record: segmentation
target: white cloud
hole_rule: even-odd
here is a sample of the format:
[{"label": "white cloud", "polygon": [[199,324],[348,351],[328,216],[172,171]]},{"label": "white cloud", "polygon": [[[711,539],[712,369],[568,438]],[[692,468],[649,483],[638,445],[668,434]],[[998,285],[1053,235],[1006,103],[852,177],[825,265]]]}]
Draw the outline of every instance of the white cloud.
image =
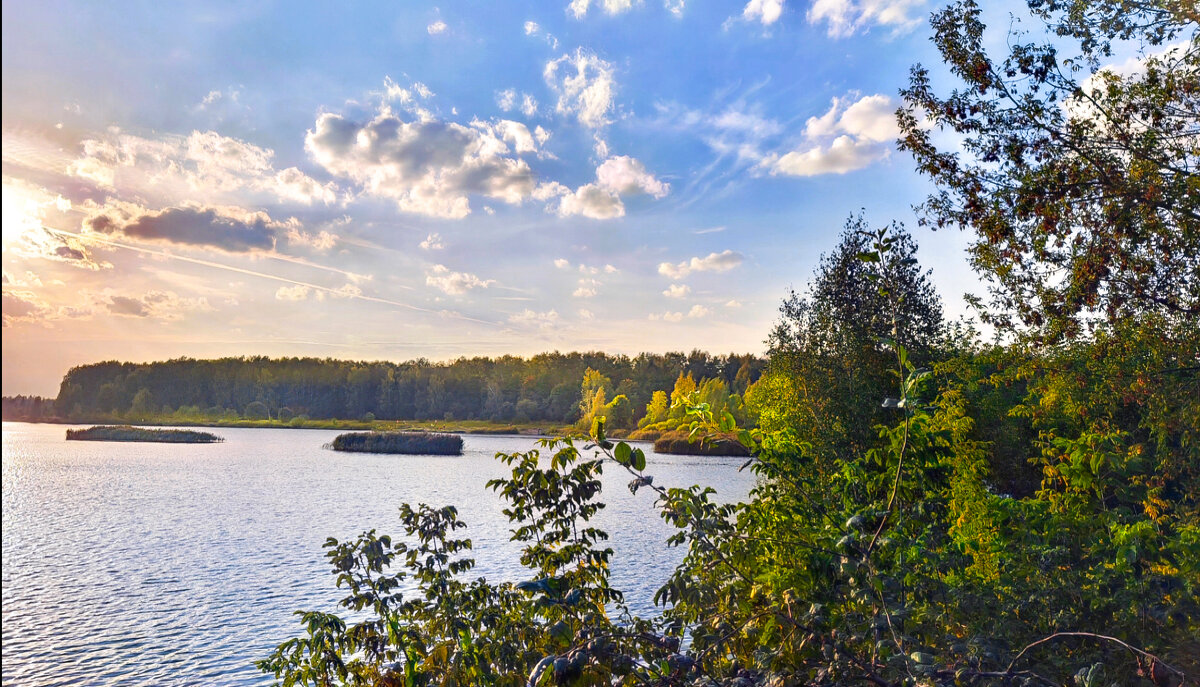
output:
[{"label": "white cloud", "polygon": [[921,14],[912,12],[924,5],[926,0],[814,0],[807,14],[808,22],[815,25],[826,22],[829,37],[846,37],[860,31],[868,30],[871,25],[891,27],[895,35],[912,29],[922,22]]},{"label": "white cloud", "polygon": [[302,301],[307,299],[311,291],[310,287],[305,285],[281,286],[275,293],[276,300],[291,301]]},{"label": "white cloud", "polygon": [[[608,15],[616,15],[628,11],[635,5],[640,5],[642,0],[596,0],[596,4],[601,7]],[[567,11],[577,19],[581,19],[585,17],[590,6],[594,0],[572,0],[568,6]]]},{"label": "white cloud", "polygon": [[437,232],[428,234],[424,240],[420,242],[419,247],[424,250],[440,250],[444,248],[441,235]]},{"label": "white cloud", "polygon": [[524,124],[510,120],[501,120],[493,126],[495,133],[504,141],[512,144],[516,153],[536,152],[538,146],[533,135]]},{"label": "white cloud", "polygon": [[653,321],[680,322],[684,319],[684,315],[682,312],[672,312],[668,311],[660,315],[655,313],[650,314],[647,318]]},{"label": "white cloud", "polygon": [[535,326],[540,329],[550,329],[556,324],[559,318],[558,313],[554,310],[543,312],[537,312],[529,309],[525,309],[520,313],[512,315],[507,319],[510,323],[528,326]]},{"label": "white cloud", "polygon": [[523,94],[522,99],[521,110],[524,115],[528,117],[532,117],[536,115],[538,110],[538,104],[535,98],[531,95],[527,94]]},{"label": "white cloud", "polygon": [[585,309],[579,309],[578,314],[580,318],[586,320],[590,320],[594,319],[594,314],[592,311]]},{"label": "white cloud", "polygon": [[577,298],[591,298],[596,296],[598,292],[598,288],[601,284],[598,280],[584,278],[579,280],[579,285],[572,295]]},{"label": "white cloud", "polygon": [[783,10],[784,0],[749,0],[743,10],[743,18],[749,21],[759,21],[762,25],[767,26],[772,24],[778,20]]},{"label": "white cloud", "polygon": [[638,160],[627,156],[621,156],[608,159],[597,168],[597,182],[582,185],[573,191],[559,182],[550,182],[539,185],[531,194],[535,199],[548,201],[548,208],[562,217],[578,215],[594,219],[608,219],[624,216],[626,210],[620,196],[645,193],[657,198],[666,195],[670,187],[650,174]]},{"label": "white cloud", "polygon": [[691,308],[687,314],[687,317],[692,318],[702,318],[708,315],[710,311],[708,308],[702,305],[696,304]]},{"label": "white cloud", "polygon": [[443,33],[447,28],[447,24],[439,19],[426,26],[427,32],[431,35],[435,35]]},{"label": "white cloud", "polygon": [[805,150],[793,151],[779,157],[768,158],[765,162],[773,174],[785,174],[795,176],[813,176],[831,173],[842,174],[864,168],[888,156],[888,149],[876,143],[853,138],[849,136],[840,136],[826,147],[816,147]]},{"label": "white cloud", "polygon": [[477,121],[468,126],[437,120],[405,121],[384,110],[371,121],[357,122],[332,113],[322,114],[306,137],[306,148],[317,162],[331,173],[347,177],[361,184],[367,193],[394,199],[402,211],[447,218],[465,218],[471,211],[468,196],[473,193],[515,205],[530,196],[534,189],[533,172],[525,161],[505,156],[510,151],[503,137],[513,134],[509,128]]},{"label": "white cloud", "polygon": [[681,299],[690,294],[691,290],[689,286],[685,284],[672,284],[667,289],[662,292],[664,296],[671,298]]},{"label": "white cloud", "polygon": [[326,230],[313,233],[304,232],[297,226],[289,226],[286,233],[286,237],[289,244],[307,246],[317,251],[322,252],[328,251],[336,245],[339,236]]},{"label": "white cloud", "polygon": [[557,39],[551,34],[543,32],[540,26],[535,21],[526,21],[524,24],[524,31],[526,36],[533,36],[542,35],[547,43],[552,49],[557,50],[559,43]]},{"label": "white cloud", "polygon": [[682,279],[694,272],[704,271],[722,273],[733,269],[742,264],[744,258],[740,253],[730,250],[726,250],[720,253],[714,252],[703,258],[697,257],[675,264],[665,262],[658,265],[658,272],[673,279]]},{"label": "white cloud", "polygon": [[512,110],[515,104],[517,94],[515,90],[511,88],[496,92],[496,102],[499,108],[506,112]]},{"label": "white cloud", "polygon": [[851,97],[833,99],[830,109],[820,117],[810,117],[806,122],[804,137],[809,143],[782,156],[775,154],[765,157],[760,165],[774,174],[785,174],[797,176],[811,176],[830,173],[842,174],[863,168],[890,155],[890,143],[900,135],[895,116],[896,103],[887,95],[877,94],[861,97],[850,103]]},{"label": "white cloud", "polygon": [[647,171],[641,162],[629,156],[610,157],[596,169],[597,179],[601,186],[615,193],[623,195],[645,193],[657,198],[665,196],[669,190],[669,184],[660,181]]},{"label": "white cloud", "polygon": [[624,216],[625,212],[624,206],[618,195],[596,184],[589,183],[582,186],[574,192],[569,192],[560,198],[557,211],[558,215],[563,217],[578,215],[593,219],[609,219]]},{"label": "white cloud", "polygon": [[547,63],[544,72],[545,81],[557,97],[556,112],[565,115],[574,115],[581,124],[593,129],[610,123],[609,115],[613,107],[616,87],[612,65],[594,54],[579,48],[572,54],[564,55]]},{"label": "white cloud", "polygon": [[460,295],[477,288],[487,288],[496,282],[492,280],[483,280],[473,274],[453,271],[443,265],[438,264],[433,266],[426,274],[426,284],[437,288],[449,295]]},{"label": "white cloud", "polygon": [[682,17],[685,6],[685,0],[664,0],[664,8],[677,18]]},{"label": "white cloud", "polygon": [[278,172],[273,166],[274,151],[211,131],[194,131],[186,137],[170,135],[155,139],[126,134],[112,128],[106,135],[83,141],[83,155],[68,166],[68,173],[91,181],[104,188],[141,189],[151,190],[169,203],[228,199],[229,194],[249,191],[266,193],[283,200],[309,204],[316,202],[330,204],[336,200],[336,187],[332,184],[321,184],[293,166]]},{"label": "white cloud", "polygon": [[735,299],[731,299],[724,304],[726,308],[736,309],[742,307],[742,303]]},{"label": "white cloud", "polygon": [[570,269],[570,263],[568,259],[560,258],[553,261],[556,268],[561,269]]}]

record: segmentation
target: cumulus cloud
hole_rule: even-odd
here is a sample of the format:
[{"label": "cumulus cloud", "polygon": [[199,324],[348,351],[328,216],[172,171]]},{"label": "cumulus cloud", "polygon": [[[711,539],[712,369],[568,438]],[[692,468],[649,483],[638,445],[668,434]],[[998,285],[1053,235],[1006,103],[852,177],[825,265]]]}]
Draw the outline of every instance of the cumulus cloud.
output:
[{"label": "cumulus cloud", "polygon": [[742,307],[742,303],[735,299],[731,299],[724,304],[726,308],[729,308],[733,309]]},{"label": "cumulus cloud", "polygon": [[659,264],[658,271],[662,275],[675,279],[682,279],[694,272],[709,272],[722,273],[734,269],[744,261],[744,255],[728,249],[719,253],[714,252],[703,258],[695,257],[676,264],[665,262]]},{"label": "cumulus cloud", "polygon": [[[295,224],[275,222],[264,212],[250,212],[236,208],[222,207],[206,207],[195,205],[172,207],[157,211],[147,210],[133,204],[117,202],[90,206],[91,213],[84,221],[84,227],[90,231],[106,234],[117,234],[136,239],[215,248],[232,253],[273,250],[278,233],[296,228]],[[297,238],[303,236],[297,231]]]},{"label": "cumulus cloud", "polygon": [[276,291],[275,296],[276,300],[293,301],[301,301],[307,299],[311,291],[310,287],[304,285],[282,286]]},{"label": "cumulus cloud", "polygon": [[533,172],[525,161],[510,156],[505,136],[515,141],[514,128],[475,121],[469,126],[436,120],[405,121],[388,111],[383,111],[370,121],[358,122],[333,113],[322,114],[306,137],[306,147],[315,160],[330,173],[349,178],[362,185],[367,193],[394,199],[402,211],[447,218],[462,218],[471,213],[469,195],[477,194],[515,205],[530,196],[534,188]]},{"label": "cumulus cloud", "polygon": [[524,24],[524,31],[526,35],[530,36],[535,35],[539,32],[540,28],[536,22],[532,21],[526,21]]},{"label": "cumulus cloud", "polygon": [[891,141],[898,137],[899,130],[894,113],[897,105],[889,96],[878,94],[861,97],[851,103],[851,98],[834,98],[830,108],[824,115],[807,119],[804,134],[806,144],[781,156],[774,154],[763,158],[761,166],[774,174],[784,174],[796,176],[812,176],[830,173],[842,174],[860,169],[889,156]]},{"label": "cumulus cloud", "polygon": [[427,25],[426,30],[431,35],[435,35],[443,33],[447,28],[447,24],[441,20],[437,20]]},{"label": "cumulus cloud", "polygon": [[648,316],[648,319],[654,321],[681,322],[685,315],[681,312],[671,312],[669,311],[662,314],[653,313]]},{"label": "cumulus cloud", "polygon": [[616,156],[608,159],[596,169],[598,183],[606,189],[618,194],[625,195],[645,193],[657,198],[665,196],[669,190],[669,184],[660,181],[647,171],[641,162],[629,156]]},{"label": "cumulus cloud", "polygon": [[758,21],[765,26],[769,26],[778,20],[782,13],[784,0],[749,0],[743,10],[743,18],[749,21]]},{"label": "cumulus cloud", "polygon": [[68,166],[68,173],[90,181],[103,188],[152,187],[156,193],[172,195],[175,200],[212,200],[221,194],[250,191],[269,194],[282,200],[306,204],[335,202],[337,196],[334,184],[322,184],[295,167],[277,171],[273,165],[274,151],[211,131],[194,131],[187,136],[168,135],[158,139],[137,136],[112,129],[106,135],[83,141],[83,155]]},{"label": "cumulus cloud", "polygon": [[325,252],[333,248],[339,240],[339,236],[326,230],[313,233],[305,232],[297,225],[289,224],[285,235],[289,245],[305,246],[319,252]]},{"label": "cumulus cloud", "polygon": [[561,269],[570,269],[570,261],[564,258],[559,258],[554,260],[554,264],[556,268]]},{"label": "cumulus cloud", "polygon": [[[600,7],[609,15],[616,15],[628,11],[635,5],[641,5],[640,0],[596,0],[595,4]],[[567,9],[568,12],[577,19],[581,19],[585,17],[588,11],[589,7],[593,4],[593,0],[572,0]]]},{"label": "cumulus cloud", "polygon": [[708,315],[710,311],[708,308],[702,305],[696,304],[688,311],[687,317],[692,318],[702,318]]},{"label": "cumulus cloud", "polygon": [[662,292],[665,297],[680,299],[684,298],[691,293],[690,287],[685,284],[672,284],[667,289]]},{"label": "cumulus cloud", "polygon": [[592,311],[585,309],[580,309],[576,312],[580,318],[584,320],[590,320],[594,319],[594,314]]},{"label": "cumulus cloud", "polygon": [[677,18],[682,17],[685,6],[685,0],[664,0],[664,8]]},{"label": "cumulus cloud", "polygon": [[602,284],[594,279],[583,278],[579,280],[579,287],[572,293],[573,297],[580,298],[590,298],[595,297],[598,293],[598,287]]},{"label": "cumulus cloud", "polygon": [[426,274],[426,284],[439,289],[448,295],[461,295],[477,288],[487,288],[496,282],[492,280],[483,280],[473,274],[453,271],[443,265],[438,264],[429,269]]},{"label": "cumulus cloud", "polygon": [[420,242],[419,247],[424,250],[440,250],[444,248],[441,235],[437,232],[428,234],[424,241]]},{"label": "cumulus cloud", "polygon": [[540,329],[550,329],[558,322],[559,316],[555,310],[551,310],[544,312],[538,312],[528,309],[526,309],[519,313],[512,315],[508,318],[509,323],[526,326],[534,326]]},{"label": "cumulus cloud", "polygon": [[532,194],[534,198],[548,201],[548,207],[562,217],[577,215],[595,219],[609,219],[624,216],[625,208],[620,196],[646,194],[659,199],[669,192],[670,185],[660,181],[647,171],[641,162],[627,155],[609,158],[597,168],[597,181],[583,185],[573,191],[559,182],[551,182],[539,185]]},{"label": "cumulus cloud", "polygon": [[613,107],[616,87],[613,68],[611,64],[592,53],[579,47],[573,54],[564,55],[547,63],[543,72],[546,82],[557,98],[555,109],[558,113],[569,116],[574,115],[581,124],[590,128],[598,128],[610,123],[609,115]]},{"label": "cumulus cloud", "polygon": [[585,184],[573,192],[568,192],[560,198],[557,213],[563,217],[577,215],[593,219],[610,219],[623,216],[625,212],[624,205],[618,195],[597,184]]},{"label": "cumulus cloud", "polygon": [[922,20],[921,15],[913,11],[925,5],[925,0],[814,0],[807,14],[808,22],[815,25],[823,22],[827,24],[827,32],[830,37],[846,37],[875,25],[891,27],[894,34],[908,31],[919,25]]}]

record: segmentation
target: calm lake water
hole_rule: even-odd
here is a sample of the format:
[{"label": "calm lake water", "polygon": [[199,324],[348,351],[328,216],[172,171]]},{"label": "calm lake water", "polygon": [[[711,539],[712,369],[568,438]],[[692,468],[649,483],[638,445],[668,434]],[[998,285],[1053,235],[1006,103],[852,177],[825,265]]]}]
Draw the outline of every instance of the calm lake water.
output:
[{"label": "calm lake water", "polygon": [[[526,579],[498,497],[484,488],[486,480],[508,474],[493,454],[535,449],[533,438],[467,435],[461,457],[395,456],[335,453],[321,448],[337,431],[263,429],[216,429],[227,441],[209,446],[64,441],[66,426],[3,423],[3,685],[42,687],[52,685],[263,685],[271,682],[252,665],[281,642],[301,632],[294,610],[340,611],[335,602],[343,595],[334,585],[321,546],[328,535],[346,540],[369,528],[400,536],[397,508],[402,502],[457,505],[475,545],[476,573],[494,581]],[[656,515],[651,491],[629,494],[627,473],[608,464],[604,480],[605,509],[598,520],[614,547],[613,583],[639,613],[651,613],[653,593],[682,554],[662,544],[671,531]],[[737,471],[743,459],[648,455],[649,472],[661,486],[709,484],[726,500],[742,499],[753,485],[753,474]]]}]

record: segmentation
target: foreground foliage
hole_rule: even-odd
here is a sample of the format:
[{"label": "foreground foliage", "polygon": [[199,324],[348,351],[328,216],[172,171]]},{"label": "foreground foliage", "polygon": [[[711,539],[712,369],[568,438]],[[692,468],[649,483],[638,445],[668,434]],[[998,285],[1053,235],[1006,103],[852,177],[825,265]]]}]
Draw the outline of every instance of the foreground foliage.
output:
[{"label": "foreground foliage", "polygon": [[[1052,34],[1042,43],[1014,34],[1006,58],[992,60],[976,3],[956,2],[934,15],[935,42],[963,87],[941,96],[920,67],[905,92],[904,145],[939,188],[923,208],[926,222],[975,231],[974,262],[995,296],[983,311],[1004,342],[983,345],[968,327],[939,327],[940,313],[899,227],[872,230],[853,218],[813,291],[785,302],[783,321],[772,337],[772,368],[746,396],[760,423],[754,430],[698,393],[653,396],[647,414],[693,436],[735,435],[752,456],[745,465],[761,478],[746,503],[717,504],[710,488],[664,488],[639,449],[606,438],[604,416],[595,415],[590,445],[547,439],[541,451],[501,456],[512,476],[490,483],[504,498],[528,578],[516,584],[463,579],[472,566],[454,509],[401,508],[407,543],[368,532],[352,542],[329,541],[329,556],[356,622],[321,613],[303,613],[307,633],[282,645],[259,665],[286,685],[768,685],[1179,687],[1200,682],[1200,342],[1197,150],[1198,38],[1194,2],[1029,0],[1030,12]],[[655,595],[662,612],[653,618],[632,617],[609,582],[606,535],[589,524],[601,504],[599,475],[606,465],[630,472],[630,491],[647,495],[686,555]],[[1141,72],[1125,77],[1098,68],[1118,41],[1134,41],[1143,48]],[[964,153],[940,151],[929,124],[958,133]],[[1079,52],[1068,60],[1060,51],[1074,41]]]}]

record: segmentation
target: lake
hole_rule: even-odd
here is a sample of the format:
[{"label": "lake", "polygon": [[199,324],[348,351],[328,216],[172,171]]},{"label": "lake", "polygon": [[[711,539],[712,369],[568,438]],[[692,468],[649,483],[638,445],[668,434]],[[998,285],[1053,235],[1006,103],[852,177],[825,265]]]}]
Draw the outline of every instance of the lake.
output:
[{"label": "lake", "polygon": [[[3,423],[3,685],[42,687],[53,685],[263,685],[271,682],[253,666],[279,643],[300,633],[296,609],[340,612],[338,590],[321,548],[328,536],[346,540],[368,529],[401,536],[397,507],[404,502],[457,506],[475,546],[476,575],[493,581],[526,579],[498,496],[483,487],[488,480],[508,474],[494,453],[532,450],[537,444],[531,437],[465,435],[464,456],[450,457],[338,453],[321,448],[337,431],[219,428],[225,443],[201,445],[64,441],[66,425]],[[603,482],[607,505],[596,521],[611,534],[613,584],[638,613],[651,613],[653,594],[683,553],[662,543],[672,531],[653,510],[654,493],[644,490],[634,497],[626,487],[629,475],[608,463]],[[744,459],[659,455],[643,444],[656,485],[711,484],[723,500],[741,500],[753,486],[754,475],[737,471]]]}]

